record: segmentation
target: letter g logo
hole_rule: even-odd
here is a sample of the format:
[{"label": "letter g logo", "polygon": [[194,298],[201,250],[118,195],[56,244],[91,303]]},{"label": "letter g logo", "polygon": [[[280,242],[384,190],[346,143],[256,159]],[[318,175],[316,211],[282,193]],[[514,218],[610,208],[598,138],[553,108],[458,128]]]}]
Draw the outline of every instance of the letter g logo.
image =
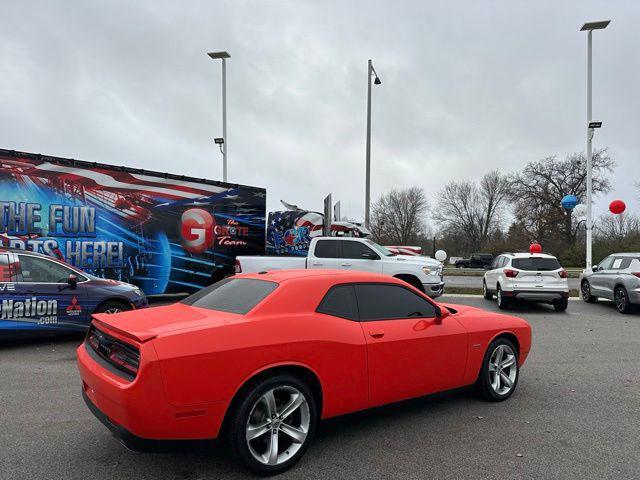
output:
[{"label": "letter g logo", "polygon": [[213,233],[215,222],[211,214],[202,209],[195,208],[187,210],[182,214],[181,221],[181,233],[183,241],[183,246],[189,253],[202,253],[213,245]]}]

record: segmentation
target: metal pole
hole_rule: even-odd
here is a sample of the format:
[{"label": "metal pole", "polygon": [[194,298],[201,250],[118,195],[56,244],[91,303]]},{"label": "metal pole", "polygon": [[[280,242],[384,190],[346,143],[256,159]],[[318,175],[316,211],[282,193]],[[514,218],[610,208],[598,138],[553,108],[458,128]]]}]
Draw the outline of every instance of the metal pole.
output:
[{"label": "metal pole", "polygon": [[370,157],[371,135],[371,88],[372,66],[372,60],[369,58],[368,63],[367,76],[368,80],[367,95],[367,120],[366,143],[366,175],[365,198],[365,226],[368,230],[370,227]]},{"label": "metal pole", "polygon": [[222,57],[222,105],[223,127],[223,137],[224,141],[223,148],[223,181],[227,183],[227,155],[228,145],[227,132],[226,109],[226,59]]},{"label": "metal pole", "polygon": [[592,147],[593,129],[589,128],[589,123],[592,119],[592,30],[588,30],[587,60],[587,132],[586,155],[587,181],[587,207],[586,230],[586,270],[590,272],[592,265],[592,229],[593,225],[592,208]]}]

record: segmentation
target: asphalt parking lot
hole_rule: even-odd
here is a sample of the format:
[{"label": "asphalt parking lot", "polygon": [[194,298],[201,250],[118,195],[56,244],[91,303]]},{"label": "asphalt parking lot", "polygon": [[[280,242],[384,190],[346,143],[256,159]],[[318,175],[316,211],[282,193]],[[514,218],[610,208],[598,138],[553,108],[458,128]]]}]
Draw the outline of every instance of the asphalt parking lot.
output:
[{"label": "asphalt parking lot", "polygon": [[[533,325],[534,346],[519,380],[518,389],[508,401],[496,404],[485,403],[467,392],[456,392],[322,423],[313,444],[302,461],[282,478],[516,479],[640,479],[640,314],[620,315],[611,304],[587,305],[580,301],[571,301],[567,313],[557,313],[549,306],[520,306],[512,312],[525,318]],[[225,449],[217,445],[197,445],[155,453],[135,454],[125,450],[89,412],[81,399],[74,349],[81,340],[77,337],[0,346],[0,479],[192,479],[245,478],[249,476],[232,462]],[[442,297],[444,302],[477,305],[497,310],[496,304],[476,297]]]}]

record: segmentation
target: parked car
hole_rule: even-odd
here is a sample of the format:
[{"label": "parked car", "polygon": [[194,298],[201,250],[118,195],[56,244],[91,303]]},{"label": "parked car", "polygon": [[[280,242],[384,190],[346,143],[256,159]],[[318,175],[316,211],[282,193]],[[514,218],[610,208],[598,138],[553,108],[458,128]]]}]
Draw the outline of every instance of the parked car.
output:
[{"label": "parked car", "polygon": [[468,258],[464,258],[456,260],[455,264],[454,264],[456,268],[480,268],[487,269],[492,263],[493,259],[493,255],[486,253],[474,253]]},{"label": "parked car", "polygon": [[640,253],[615,253],[605,258],[597,265],[593,267],[593,271],[580,274],[581,296],[584,301],[590,303],[596,302],[599,297],[614,301],[617,309],[622,313],[628,313],[632,311],[634,306],[640,304]]},{"label": "parked car", "polygon": [[147,440],[207,439],[218,437],[222,427],[236,457],[247,468],[259,474],[277,474],[292,466],[307,450],[319,420],[450,389],[475,385],[485,400],[497,402],[512,396],[531,346],[531,328],[525,320],[466,306],[437,304],[423,292],[389,276],[364,272],[301,270],[238,275],[212,285],[174,305],[112,315],[96,315],[85,342],[76,349],[83,396],[90,410],[130,448],[143,450]]},{"label": "parked car", "polygon": [[398,278],[423,291],[433,298],[440,296],[443,292],[444,287],[442,263],[438,261],[427,257],[408,255],[397,255],[385,248],[368,239],[351,237],[317,237],[312,239],[306,257],[260,256],[236,256],[236,273],[252,273],[266,271],[288,269],[322,269],[355,270],[386,274]]},{"label": "parked car", "polygon": [[145,295],[139,288],[122,282],[95,277],[49,256],[25,251],[0,247],[0,340],[34,334],[85,331],[88,327],[93,313],[116,313],[122,311],[142,308],[148,305]]},{"label": "parked car", "polygon": [[483,279],[483,294],[485,299],[491,300],[495,294],[500,309],[506,309],[512,301],[521,300],[533,302],[542,302],[552,304],[556,311],[566,311],[568,304],[569,289],[566,271],[562,267],[555,256],[544,254],[518,253],[504,253],[496,257]]}]

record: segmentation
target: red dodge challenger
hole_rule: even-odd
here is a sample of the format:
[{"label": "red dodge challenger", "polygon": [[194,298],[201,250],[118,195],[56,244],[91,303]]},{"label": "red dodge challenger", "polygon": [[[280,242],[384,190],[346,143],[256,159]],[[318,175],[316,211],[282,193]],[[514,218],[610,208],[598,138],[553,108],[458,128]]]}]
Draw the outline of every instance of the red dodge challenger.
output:
[{"label": "red dodge challenger", "polygon": [[465,306],[441,305],[399,279],[365,272],[307,270],[265,272],[231,277],[215,284],[174,305],[110,315],[96,314],[85,342],[76,350],[84,398],[90,410],[126,444],[136,449],[148,440],[211,439],[224,435],[240,462],[255,473],[272,474],[287,470],[306,452],[319,420],[390,403],[474,384],[481,395],[489,401],[504,401],[516,390],[519,371],[531,347],[531,328],[523,319]]}]

